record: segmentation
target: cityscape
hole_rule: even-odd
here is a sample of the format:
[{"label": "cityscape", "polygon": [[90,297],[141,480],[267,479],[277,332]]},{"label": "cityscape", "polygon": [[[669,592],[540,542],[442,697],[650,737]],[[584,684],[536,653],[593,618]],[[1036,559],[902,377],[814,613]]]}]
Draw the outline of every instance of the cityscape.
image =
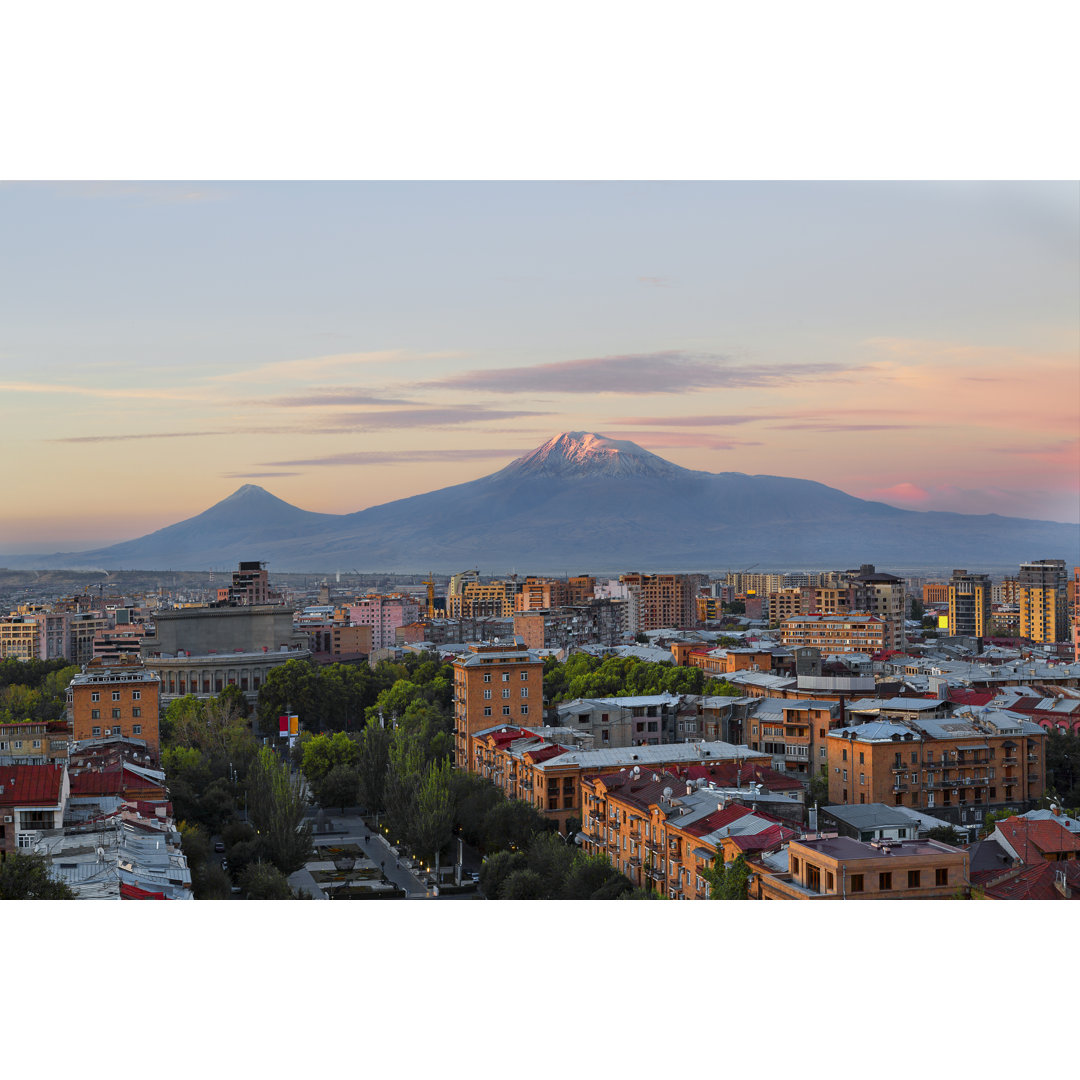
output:
[{"label": "cityscape", "polygon": [[0,787],[3,896],[82,899],[894,899],[1050,900],[1080,898],[1080,625],[1077,614],[1080,567],[1041,557],[1000,576],[968,570],[900,577],[868,563],[850,569],[553,576],[460,573],[347,579],[271,572],[263,561],[243,560],[232,572],[116,572],[103,580],[69,571],[49,584],[17,570],[0,573],[0,595],[11,612],[0,619]]},{"label": "cityscape", "polygon": [[5,437],[25,451],[8,475],[0,549],[0,897],[97,900],[1052,900],[1080,898],[1080,461],[1075,186],[1064,183],[12,183],[2,187]]}]

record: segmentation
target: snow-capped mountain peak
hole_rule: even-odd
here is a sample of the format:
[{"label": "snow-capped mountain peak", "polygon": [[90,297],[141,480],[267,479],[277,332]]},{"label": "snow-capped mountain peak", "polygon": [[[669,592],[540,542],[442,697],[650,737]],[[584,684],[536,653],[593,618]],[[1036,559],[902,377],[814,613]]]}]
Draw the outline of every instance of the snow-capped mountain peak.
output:
[{"label": "snow-capped mountain peak", "polygon": [[628,440],[616,440],[591,432],[562,432],[527,455],[511,463],[505,471],[510,471],[567,477],[615,477],[620,476],[671,475],[686,471]]}]

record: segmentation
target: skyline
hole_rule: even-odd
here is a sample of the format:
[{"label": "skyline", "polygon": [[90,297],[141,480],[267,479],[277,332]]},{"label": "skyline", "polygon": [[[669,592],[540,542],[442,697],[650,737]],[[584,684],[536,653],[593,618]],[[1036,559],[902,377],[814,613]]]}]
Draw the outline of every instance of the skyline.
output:
[{"label": "skyline", "polygon": [[73,550],[132,538],[199,513],[249,482],[307,510],[342,514],[489,474],[562,431],[585,430],[636,443],[687,468],[797,477],[905,508],[1078,521],[1080,460],[1080,216],[1072,183],[642,182],[0,184],[1,375],[8,454],[19,453],[0,539],[0,553]]}]

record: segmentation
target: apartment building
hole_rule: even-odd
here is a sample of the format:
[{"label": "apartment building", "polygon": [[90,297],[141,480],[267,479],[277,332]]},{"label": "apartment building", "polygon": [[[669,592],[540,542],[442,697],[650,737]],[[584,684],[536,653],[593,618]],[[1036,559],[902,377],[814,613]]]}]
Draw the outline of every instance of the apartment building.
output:
[{"label": "apartment building", "polygon": [[1045,733],[1039,725],[1002,711],[982,710],[975,712],[961,711],[942,719],[920,716],[916,719],[882,718],[835,728],[825,738],[830,803],[883,803],[925,810],[956,825],[982,821],[986,811],[1008,807],[1029,808],[1045,793]]},{"label": "apartment building", "polygon": [[415,622],[420,618],[421,604],[417,598],[401,593],[389,594],[369,594],[356,602],[345,607],[347,621],[350,626],[365,626],[371,628],[371,646],[368,651],[394,647],[397,643],[397,632],[399,628]]},{"label": "apartment building", "polygon": [[68,715],[71,723],[72,737],[76,742],[112,736],[120,736],[143,743],[155,762],[159,753],[159,713],[161,678],[133,658],[125,662],[92,661],[69,684],[67,695]]},{"label": "apartment building", "polygon": [[13,852],[32,848],[40,830],[53,830],[61,826],[70,787],[66,763],[32,765],[26,764],[0,766],[0,862]]},{"label": "apartment building", "polygon": [[619,576],[619,581],[628,589],[630,633],[637,633],[666,628],[690,629],[698,625],[696,599],[699,581],[697,575],[663,574],[652,575],[632,573]]},{"label": "apartment building", "polygon": [[971,573],[964,569],[956,569],[948,584],[948,631],[950,636],[982,638],[988,633],[992,612],[992,585],[988,575]]},{"label": "apartment building", "polygon": [[0,765],[33,764],[47,764],[67,759],[69,747],[69,729],[66,721],[51,721],[23,720],[0,723]]},{"label": "apartment building", "polygon": [[543,720],[543,663],[535,652],[526,648],[520,636],[508,642],[480,642],[470,644],[468,652],[453,660],[454,698],[455,759],[459,767],[472,769],[468,739],[476,732],[502,724],[540,724]]},{"label": "apartment building", "polygon": [[807,784],[825,761],[825,736],[840,722],[841,708],[837,701],[806,699],[799,700],[766,698],[761,700],[748,722],[749,729],[748,746],[771,756],[773,768],[794,775]]},{"label": "apartment building", "polygon": [[[635,745],[657,745],[674,742],[679,735],[677,725],[682,699],[680,695],[665,692],[661,694],[617,698],[581,699],[559,703],[555,708],[557,724],[593,736],[597,747],[625,747]],[[698,737],[698,731],[688,732],[684,729],[681,737]]]},{"label": "apartment building", "polygon": [[834,615],[806,615],[789,618],[781,623],[782,644],[786,647],[794,648],[811,647],[818,648],[824,653],[862,652],[872,655],[888,647],[889,629],[884,620],[872,614],[849,613]]},{"label": "apartment building", "polygon": [[616,645],[627,637],[627,605],[625,601],[605,600],[591,600],[585,602],[548,610],[519,611],[513,615],[513,633],[521,636],[528,648],[537,649],[545,648],[568,649],[587,644]]},{"label": "apartment building", "polygon": [[845,836],[828,838],[793,840],[787,846],[787,870],[771,870],[762,862],[756,864],[750,898],[765,900],[875,900],[949,899],[970,889],[968,852],[928,839],[864,842]]},{"label": "apartment building", "polygon": [[513,597],[513,611],[518,612],[537,611],[560,607],[569,603],[570,591],[568,584],[559,580],[531,577],[526,578],[519,591]]},{"label": "apartment building", "polygon": [[1065,561],[1058,559],[1043,559],[1021,564],[1017,581],[1017,601],[1019,608],[1019,635],[1031,641],[1043,643],[1069,640],[1068,599],[1068,578]]},{"label": "apartment building", "polygon": [[582,848],[585,853],[604,856],[636,886],[653,889],[666,899],[708,899],[709,887],[701,871],[710,867],[718,854],[726,863],[739,856],[777,848],[796,833],[775,817],[732,800],[727,793],[703,777],[689,779],[667,771],[650,771],[639,766],[619,773],[582,778]]}]

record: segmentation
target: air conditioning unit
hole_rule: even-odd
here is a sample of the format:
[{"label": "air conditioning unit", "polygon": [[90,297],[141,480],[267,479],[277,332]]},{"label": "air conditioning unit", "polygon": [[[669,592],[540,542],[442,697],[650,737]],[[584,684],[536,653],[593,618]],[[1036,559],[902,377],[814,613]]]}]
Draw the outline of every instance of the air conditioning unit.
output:
[{"label": "air conditioning unit", "polygon": [[5,824],[9,823],[13,823],[13,816],[9,815],[5,815],[3,820]]}]

